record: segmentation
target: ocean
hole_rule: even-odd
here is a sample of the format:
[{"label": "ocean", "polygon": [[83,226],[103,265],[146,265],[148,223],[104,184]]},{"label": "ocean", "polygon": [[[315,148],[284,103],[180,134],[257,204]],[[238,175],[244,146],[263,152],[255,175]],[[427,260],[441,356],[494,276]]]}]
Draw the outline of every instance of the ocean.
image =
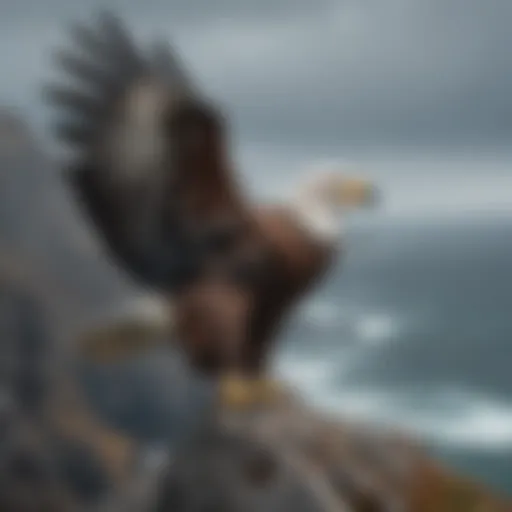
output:
[{"label": "ocean", "polygon": [[276,358],[276,371],[299,389],[320,407],[336,414],[380,422],[412,433],[424,441],[431,450],[450,465],[484,481],[492,487],[512,493],[512,216],[494,214],[447,218],[413,219],[396,222],[376,221],[348,232],[345,241],[347,250],[343,259],[321,288],[295,315]]}]

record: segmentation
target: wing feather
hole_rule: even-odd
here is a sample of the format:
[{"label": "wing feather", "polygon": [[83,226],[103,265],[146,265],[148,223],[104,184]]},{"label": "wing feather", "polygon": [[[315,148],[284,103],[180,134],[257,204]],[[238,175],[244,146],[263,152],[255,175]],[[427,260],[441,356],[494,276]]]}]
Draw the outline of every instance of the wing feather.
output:
[{"label": "wing feather", "polygon": [[[202,96],[187,75],[179,58],[168,44],[159,41],[144,52],[137,46],[119,18],[110,13],[102,13],[91,27],[79,23],[71,27],[71,47],[57,53],[58,66],[64,73],[65,79],[45,89],[46,97],[60,112],[56,129],[58,137],[65,143],[75,149],[74,159],[70,166],[71,184],[118,261],[145,284],[174,289],[197,271],[204,252],[204,225],[193,233],[190,226],[201,217],[196,215],[201,211],[203,224],[216,216],[214,211],[230,210],[230,195],[234,190],[222,154],[222,139],[220,118],[211,103]],[[204,204],[211,204],[209,211],[204,211]]]},{"label": "wing feather", "polygon": [[77,122],[69,121],[61,121],[56,124],[54,129],[56,134],[60,139],[65,140],[72,146],[85,146],[89,140],[90,141],[94,134],[94,132],[91,127],[86,126]]}]

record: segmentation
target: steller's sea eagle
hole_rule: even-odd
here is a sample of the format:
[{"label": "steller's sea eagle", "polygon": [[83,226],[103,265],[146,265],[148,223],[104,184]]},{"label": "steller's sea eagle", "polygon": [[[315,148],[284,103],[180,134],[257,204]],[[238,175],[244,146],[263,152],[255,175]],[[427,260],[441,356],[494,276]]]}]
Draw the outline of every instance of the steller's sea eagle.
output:
[{"label": "steller's sea eagle", "polygon": [[[174,334],[193,367],[209,374],[238,375],[237,379],[226,379],[225,391],[233,398],[244,389],[251,397],[269,384],[262,376],[277,333],[290,308],[325,274],[338,250],[337,215],[346,210],[375,204],[376,194],[372,182],[331,172],[304,186],[294,200],[278,205],[254,205],[244,196],[230,158],[226,119],[219,106],[193,83],[170,47],[160,43],[142,52],[118,18],[105,12],[93,25],[74,25],[72,32],[75,48],[57,54],[60,65],[67,73],[67,81],[50,87],[47,94],[60,110],[57,133],[73,150],[68,172],[74,189],[113,258],[141,284],[166,295],[172,305]],[[141,335],[132,339],[108,337],[117,355],[125,355],[140,344]]]}]

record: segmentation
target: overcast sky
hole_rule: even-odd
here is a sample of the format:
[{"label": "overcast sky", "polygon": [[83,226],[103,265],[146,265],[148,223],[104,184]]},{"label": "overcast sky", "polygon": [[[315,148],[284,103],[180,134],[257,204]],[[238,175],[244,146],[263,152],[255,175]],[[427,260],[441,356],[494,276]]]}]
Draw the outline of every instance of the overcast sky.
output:
[{"label": "overcast sky", "polygon": [[[87,2],[73,0],[0,0],[0,59],[4,68],[0,89],[0,98],[6,103],[22,106],[41,127],[47,114],[41,106],[37,88],[48,73],[49,50],[64,40],[63,21],[88,18],[94,11],[93,5],[123,6],[119,11],[142,39],[159,34],[173,41],[204,88],[222,101],[232,118],[235,149],[241,166],[254,187],[267,192],[287,188],[291,176],[318,160],[343,160],[390,184],[393,194],[407,200],[390,206],[395,212],[404,207],[435,209],[441,205],[469,207],[477,200],[479,207],[512,210],[512,182],[509,147],[512,136],[512,30],[512,2],[505,0],[169,0]],[[425,194],[432,195],[432,202],[411,200],[416,189],[425,200]],[[457,190],[458,200],[449,200]]]}]

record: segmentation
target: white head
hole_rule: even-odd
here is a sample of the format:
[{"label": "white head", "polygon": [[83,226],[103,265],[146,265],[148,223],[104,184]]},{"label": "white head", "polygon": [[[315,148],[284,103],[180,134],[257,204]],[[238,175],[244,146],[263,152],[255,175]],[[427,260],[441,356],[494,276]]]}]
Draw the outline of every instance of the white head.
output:
[{"label": "white head", "polygon": [[328,242],[334,242],[339,238],[341,231],[341,217],[345,214],[357,210],[375,207],[378,203],[379,196],[377,187],[369,180],[359,177],[351,176],[344,173],[328,172],[329,173],[316,174],[313,179],[309,179],[300,189],[293,203],[293,208],[306,228],[316,237]]}]

